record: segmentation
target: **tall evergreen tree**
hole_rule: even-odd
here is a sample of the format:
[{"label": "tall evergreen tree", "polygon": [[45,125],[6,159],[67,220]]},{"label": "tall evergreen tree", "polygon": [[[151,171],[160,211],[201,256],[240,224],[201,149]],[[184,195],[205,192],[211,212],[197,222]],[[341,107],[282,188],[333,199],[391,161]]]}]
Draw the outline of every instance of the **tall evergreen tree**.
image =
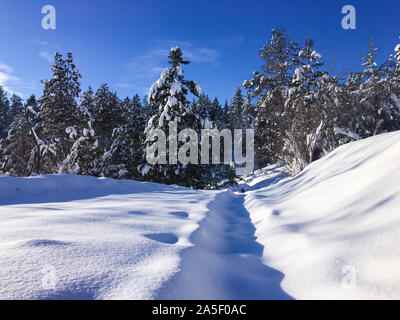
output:
[{"label": "tall evergreen tree", "polygon": [[254,129],[256,126],[256,122],[257,112],[256,107],[252,105],[251,98],[251,94],[247,93],[243,104],[242,125],[242,129]]},{"label": "tall evergreen tree", "polygon": [[1,85],[0,88],[0,139],[4,138],[7,136],[10,123],[10,104],[5,91],[3,87]]},{"label": "tall evergreen tree", "polygon": [[23,102],[21,97],[15,94],[13,94],[10,100],[10,112],[12,120],[13,121],[17,115],[23,113]]},{"label": "tall evergreen tree", "polygon": [[1,143],[0,149],[1,153],[1,171],[15,176],[29,176],[31,172],[27,162],[29,162],[33,145],[31,138],[31,133],[24,114],[22,112],[15,115],[14,120],[11,125],[7,137]]},{"label": "tall evergreen tree", "polygon": [[105,150],[109,147],[114,129],[118,128],[118,127],[122,121],[120,106],[120,102],[118,97],[116,93],[111,92],[107,84],[101,84],[94,96],[93,109],[89,109],[90,114],[93,118],[93,128],[99,138],[99,144],[100,148]]},{"label": "tall evergreen tree", "polygon": [[287,173],[294,175],[298,173],[314,160],[315,156],[315,151],[320,141],[321,134],[326,124],[323,118],[323,113],[320,106],[315,102],[318,95],[316,88],[319,79],[322,75],[318,68],[323,65],[320,61],[321,55],[312,49],[312,41],[307,39],[306,46],[298,53],[301,60],[301,65],[295,70],[290,90],[288,91],[285,103],[285,109],[280,126],[281,149],[278,153],[278,158],[287,165],[286,168]]},{"label": "tall evergreen tree", "polygon": [[43,96],[38,100],[41,106],[40,113],[40,117],[43,121],[39,132],[41,139],[55,151],[55,167],[50,169],[52,173],[57,171],[58,167],[68,154],[73,143],[66,132],[66,128],[71,127],[82,127],[83,124],[82,117],[77,101],[81,90],[79,80],[82,76],[77,69],[73,60],[72,54],[68,53],[66,59],[59,53],[55,53],[54,62],[52,68],[52,78],[44,82]]},{"label": "tall evergreen tree", "polygon": [[141,145],[141,136],[145,128],[146,112],[143,107],[139,96],[135,95],[132,99],[126,98],[121,104],[120,108],[122,111],[123,121],[119,127],[113,131],[111,142],[107,152],[104,156],[104,160],[102,168],[103,175],[115,178],[140,178],[137,168],[143,156]]},{"label": "tall evergreen tree", "polygon": [[214,99],[211,104],[210,113],[210,119],[211,121],[214,125],[214,127],[219,129],[220,130],[226,127],[224,115],[224,111],[217,98],[214,98]]},{"label": "tall evergreen tree", "polygon": [[238,87],[235,92],[234,95],[231,100],[229,117],[231,125],[232,125],[233,129],[242,129],[243,127],[243,109],[244,101],[241,89]]},{"label": "tall evergreen tree", "polygon": [[298,57],[299,47],[298,43],[294,41],[284,28],[279,27],[272,30],[271,38],[259,49],[259,55],[264,62],[260,71],[254,71],[252,79],[244,82],[243,85],[252,95],[251,97],[257,99],[256,106],[257,113],[256,120],[255,142],[257,159],[260,166],[277,161],[276,154],[280,150],[279,133],[281,124],[279,120],[285,109],[286,91],[292,84],[292,78],[295,68],[301,64]]},{"label": "tall evergreen tree", "polygon": [[[169,125],[172,121],[176,121],[177,125],[177,132],[181,132],[181,130],[190,128],[199,131],[201,126],[194,115],[190,112],[187,97],[189,91],[196,96],[199,97],[201,93],[200,87],[193,81],[188,81],[184,79],[181,65],[186,65],[190,62],[182,59],[182,52],[179,46],[171,49],[169,57],[169,62],[172,66],[164,69],[161,74],[160,79],[153,84],[149,91],[149,104],[158,108],[158,112],[149,121],[145,130],[144,149],[146,158],[140,166],[139,169],[143,176],[152,181],[170,184],[181,184],[189,187],[202,188],[202,179],[201,167],[198,163],[198,155],[194,154],[189,154],[190,158],[195,158],[194,163],[184,164],[180,163],[174,156],[175,152],[173,149],[179,150],[183,143],[182,141],[178,141],[176,146],[171,145],[171,139],[168,143],[168,149],[165,155],[161,153],[157,154],[158,159],[164,158],[168,164],[154,164],[150,165],[146,156],[152,153],[151,145],[154,143],[153,138],[148,134],[159,128],[168,136],[169,132]],[[198,144],[198,141],[194,141],[185,139],[185,143]],[[153,159],[157,157],[153,151]],[[188,156],[189,151],[185,154]]]}]

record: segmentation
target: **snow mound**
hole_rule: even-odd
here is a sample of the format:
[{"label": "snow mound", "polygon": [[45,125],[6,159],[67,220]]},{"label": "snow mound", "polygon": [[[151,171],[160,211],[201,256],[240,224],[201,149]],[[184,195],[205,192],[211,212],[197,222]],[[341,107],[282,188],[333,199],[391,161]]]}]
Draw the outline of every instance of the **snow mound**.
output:
[{"label": "snow mound", "polygon": [[262,188],[248,192],[245,205],[257,230],[255,234],[258,240],[264,247],[263,262],[285,274],[282,287],[287,293],[297,299],[400,299],[400,131],[377,136],[361,141],[342,146],[318,161],[314,162],[295,178],[285,178],[274,171],[255,182]]}]

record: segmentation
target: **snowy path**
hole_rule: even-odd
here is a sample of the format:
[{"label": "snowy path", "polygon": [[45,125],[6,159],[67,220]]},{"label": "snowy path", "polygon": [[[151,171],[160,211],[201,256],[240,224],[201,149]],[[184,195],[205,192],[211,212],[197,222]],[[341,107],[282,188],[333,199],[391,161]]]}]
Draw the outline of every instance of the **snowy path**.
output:
[{"label": "snowy path", "polygon": [[189,238],[193,246],[182,251],[180,269],[158,293],[157,299],[292,299],[281,289],[280,284],[284,276],[281,272],[268,267],[260,259],[263,254],[263,246],[258,243],[254,235],[255,229],[244,206],[244,195],[237,195],[230,191],[225,191],[218,194],[208,206],[209,212],[204,220],[200,222],[199,227]]}]

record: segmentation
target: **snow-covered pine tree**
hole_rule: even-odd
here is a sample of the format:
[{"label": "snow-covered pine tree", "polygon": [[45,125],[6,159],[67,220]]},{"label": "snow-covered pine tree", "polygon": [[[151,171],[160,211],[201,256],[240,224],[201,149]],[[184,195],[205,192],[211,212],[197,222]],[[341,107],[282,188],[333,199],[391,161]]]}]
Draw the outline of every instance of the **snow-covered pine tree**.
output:
[{"label": "snow-covered pine tree", "polygon": [[327,73],[323,73],[318,79],[315,86],[315,91],[313,104],[313,108],[318,108],[318,116],[323,123],[324,123],[320,133],[319,139],[316,143],[311,161],[317,160],[340,145],[347,142],[351,133],[348,127],[349,116],[351,111],[346,104],[347,98],[342,86],[336,77],[332,77]]},{"label": "snow-covered pine tree", "polygon": [[10,113],[11,123],[15,119],[17,115],[19,115],[23,113],[23,102],[21,97],[15,94],[13,94],[10,100]]},{"label": "snow-covered pine tree", "polygon": [[241,89],[238,87],[235,92],[231,100],[230,107],[229,119],[233,129],[243,129],[243,109],[244,101]]},{"label": "snow-covered pine tree", "polygon": [[137,170],[138,165],[143,157],[143,151],[141,147],[141,136],[145,127],[146,111],[141,104],[141,100],[139,96],[135,95],[132,100],[127,98],[122,102],[120,108],[122,111],[123,121],[118,128],[114,129],[110,145],[106,153],[103,158],[102,175],[115,178],[132,178],[136,179],[141,178]]},{"label": "snow-covered pine tree", "polygon": [[23,110],[26,114],[26,109],[28,108],[31,110],[30,113],[35,116],[34,117],[30,117],[30,122],[34,128],[40,121],[39,115],[40,111],[40,106],[35,96],[35,95],[32,94],[26,101],[23,108]]},{"label": "snow-covered pine tree", "polygon": [[214,125],[214,127],[220,130],[226,128],[226,127],[224,123],[224,117],[223,110],[217,98],[214,98],[214,99],[211,104],[210,109],[210,113],[209,111],[211,121]]},{"label": "snow-covered pine tree", "polygon": [[[181,130],[190,128],[199,132],[201,127],[195,116],[191,114],[188,106],[187,95],[189,91],[196,96],[199,97],[201,93],[200,87],[193,81],[188,81],[184,79],[181,65],[189,64],[189,61],[182,60],[182,52],[179,47],[171,48],[169,56],[170,67],[163,70],[160,77],[150,88],[148,97],[150,106],[158,108],[158,112],[149,120],[144,132],[146,137],[143,142],[145,157],[138,169],[146,180],[168,184],[178,184],[190,187],[199,188],[203,187],[202,181],[203,167],[197,164],[182,164],[174,158],[175,151],[168,141],[167,155],[157,155],[161,157],[165,156],[168,164],[149,164],[147,160],[147,153],[154,142],[150,133],[157,129],[161,129],[167,137],[169,134],[169,123],[173,121],[177,121],[177,132],[181,132]],[[179,150],[183,143],[179,140],[176,150]],[[199,143],[195,141],[189,141],[193,143]],[[170,148],[172,150],[170,160]]]},{"label": "snow-covered pine tree", "polygon": [[90,85],[88,89],[88,90],[82,93],[80,100],[79,109],[80,107],[80,113],[85,116],[85,120],[88,121],[94,122],[94,117],[93,117],[91,112],[95,112],[96,107],[95,104],[95,100],[93,91]]},{"label": "snow-covered pine tree", "polygon": [[222,126],[223,128],[232,129],[232,125],[230,122],[229,118],[230,110],[231,112],[230,106],[227,100],[225,100],[224,106],[222,110]]},{"label": "snow-covered pine tree", "polygon": [[353,101],[357,101],[358,106],[354,106],[358,109],[358,114],[356,126],[354,130],[362,139],[374,135],[400,129],[400,104],[398,100],[399,89],[398,81],[396,81],[396,64],[392,55],[386,63],[378,67],[376,60],[376,53],[378,49],[374,47],[372,39],[369,44],[369,53],[361,59],[365,62],[361,65],[365,68],[359,75],[359,87],[352,92]]},{"label": "snow-covered pine tree", "polygon": [[98,139],[93,128],[90,119],[83,128],[74,126],[66,128],[66,133],[69,134],[69,138],[73,143],[69,153],[63,162],[59,170],[59,172],[70,174],[84,175],[99,176],[101,172],[101,158],[103,153],[99,148]]},{"label": "snow-covered pine tree", "polygon": [[257,99],[256,106],[257,112],[255,136],[256,156],[259,165],[261,166],[277,161],[276,154],[280,149],[279,135],[281,118],[285,108],[285,99],[287,88],[291,86],[292,76],[294,70],[300,63],[298,55],[299,49],[298,43],[293,40],[284,28],[279,27],[272,30],[272,35],[265,45],[260,48],[259,55],[264,62],[260,72],[254,70],[252,79],[244,81],[243,85],[245,89],[252,93],[252,97]]},{"label": "snow-covered pine tree", "polygon": [[51,166],[47,162],[48,169],[45,173],[53,173],[57,172],[62,162],[69,153],[73,143],[66,132],[66,128],[71,127],[81,127],[84,123],[84,119],[81,114],[76,100],[79,96],[80,92],[80,86],[79,79],[81,75],[77,69],[73,60],[72,54],[68,53],[66,58],[64,59],[61,53],[56,53],[54,57],[54,62],[51,69],[52,73],[52,78],[44,82],[43,96],[39,99],[40,107],[40,117],[43,121],[38,132],[41,138],[47,146],[51,146],[55,154],[55,167]]},{"label": "snow-covered pine tree", "polygon": [[294,70],[299,64],[299,60],[297,54],[299,51],[299,47],[298,43],[294,41],[284,28],[280,27],[272,30],[271,38],[267,41],[265,45],[260,48],[259,52],[259,56],[263,59],[264,63],[261,68],[261,72],[254,71],[253,78],[244,82],[244,87],[252,92],[252,97],[261,97],[266,94],[269,90],[281,87],[290,84]]},{"label": "snow-covered pine tree", "polygon": [[256,106],[252,105],[250,93],[247,93],[245,99],[244,98],[243,108],[242,125],[243,125],[242,129],[255,129],[256,125],[256,121],[257,113]]},{"label": "snow-covered pine tree", "polygon": [[277,155],[279,160],[286,164],[285,171],[291,175],[296,175],[315,159],[315,152],[317,147],[320,142],[322,132],[326,124],[324,120],[322,109],[316,102],[317,93],[316,86],[322,73],[318,69],[323,64],[319,60],[322,56],[312,49],[312,40],[307,39],[305,47],[301,49],[298,55],[302,65],[295,69],[291,87],[287,92],[287,97],[285,103],[285,110],[281,118],[280,129],[281,148]]},{"label": "snow-covered pine tree", "polygon": [[210,128],[214,127],[215,124],[213,123],[211,117],[212,119],[211,112],[212,104],[211,100],[209,96],[205,94],[201,94],[197,101],[193,101],[191,108],[191,113],[197,117],[201,123],[203,129],[204,128]]},{"label": "snow-covered pine tree", "polygon": [[7,138],[3,139],[0,147],[1,155],[1,166],[0,170],[4,173],[14,176],[30,176],[31,171],[28,165],[31,156],[31,152],[34,147],[30,130],[25,116],[23,112],[15,114],[14,121],[11,123]]},{"label": "snow-covered pine tree", "polygon": [[111,92],[107,84],[101,84],[94,96],[94,100],[93,109],[88,109],[93,119],[92,125],[95,132],[99,139],[99,147],[104,150],[108,149],[110,145],[114,129],[118,128],[122,121],[122,117],[120,107],[120,100],[115,92]]},{"label": "snow-covered pine tree", "polygon": [[40,172],[49,172],[51,167],[55,167],[55,151],[37,136],[36,130],[40,122],[37,111],[37,104],[33,95],[28,100],[24,107],[24,111],[19,113],[15,116],[14,120],[10,127],[7,138],[3,140],[0,148],[1,152],[1,170],[6,173],[17,176],[28,176]]}]

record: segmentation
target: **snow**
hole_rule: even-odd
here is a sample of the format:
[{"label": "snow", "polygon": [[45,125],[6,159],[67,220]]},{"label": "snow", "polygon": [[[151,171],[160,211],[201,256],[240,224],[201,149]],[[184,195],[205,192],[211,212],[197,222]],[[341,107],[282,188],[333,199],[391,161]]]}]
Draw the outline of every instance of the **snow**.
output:
[{"label": "snow", "polygon": [[180,66],[178,66],[175,68],[176,74],[178,77],[183,75],[183,71]]},{"label": "snow", "polygon": [[176,81],[171,85],[170,93],[172,97],[173,96],[174,96],[182,92],[182,89],[180,84]]},{"label": "snow", "polygon": [[292,83],[294,83],[302,81],[303,77],[304,71],[303,67],[298,67],[300,68],[296,68],[295,73],[293,78]]},{"label": "snow", "polygon": [[320,59],[322,58],[321,54],[315,51],[314,50],[311,54],[311,58],[314,60]]},{"label": "snow", "polygon": [[[197,222],[205,216],[206,205],[215,194],[172,186],[168,187],[160,185],[130,181],[120,181],[79,176],[55,175],[26,178],[0,177],[0,217],[1,221],[0,246],[0,299],[151,299],[165,281],[178,271],[179,263],[179,253],[190,245],[188,238],[197,227]],[[54,271],[55,284],[46,280],[50,269]]]},{"label": "snow", "polygon": [[395,105],[399,112],[400,110],[400,101],[395,93],[391,93],[390,97],[392,101],[393,101]]},{"label": "snow", "polygon": [[38,116],[38,113],[34,110],[32,106],[27,106],[26,109],[31,113],[36,116]]},{"label": "snow", "polygon": [[[400,131],[344,145],[307,167],[297,177],[289,178],[279,172],[280,167],[270,167],[260,171],[235,188],[215,191],[201,191],[178,187],[131,181],[68,175],[49,175],[24,178],[0,176],[0,299],[305,299],[400,299],[400,163]],[[152,167],[142,167],[142,174]]]},{"label": "snow", "polygon": [[248,192],[245,205],[257,230],[255,234],[265,249],[263,259],[265,263],[286,275],[281,286],[288,294],[298,299],[400,299],[400,217],[398,208],[400,207],[400,131],[374,137],[342,146],[320,160],[313,163],[295,178],[285,178],[276,171],[271,171],[251,186],[255,190]]},{"label": "snow", "polygon": [[65,130],[66,133],[69,134],[70,139],[74,139],[77,135],[78,134],[76,128],[74,127],[67,127]]},{"label": "snow", "polygon": [[178,104],[178,99],[174,96],[169,96],[168,99],[168,103],[167,101],[168,106],[172,108],[176,105]]},{"label": "snow", "polygon": [[201,87],[197,84],[195,84],[195,94],[196,92],[199,97],[201,94]]}]

